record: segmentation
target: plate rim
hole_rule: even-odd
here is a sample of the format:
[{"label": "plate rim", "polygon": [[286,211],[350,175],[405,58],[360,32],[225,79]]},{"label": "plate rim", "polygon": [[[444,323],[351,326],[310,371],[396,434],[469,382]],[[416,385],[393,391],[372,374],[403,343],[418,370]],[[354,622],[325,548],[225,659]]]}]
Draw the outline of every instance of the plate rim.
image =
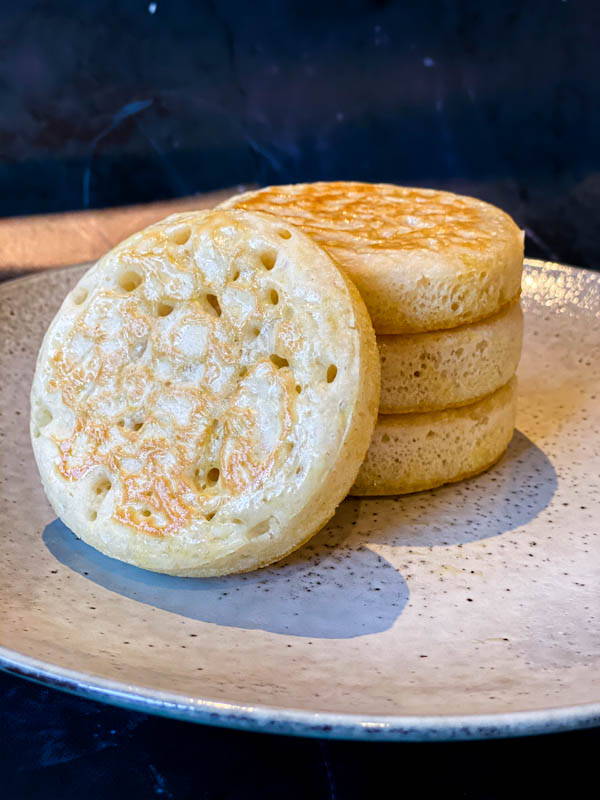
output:
[{"label": "plate rim", "polygon": [[318,712],[264,705],[259,706],[189,697],[176,692],[160,691],[74,671],[33,658],[0,646],[0,670],[82,697],[127,709],[192,722],[247,731],[341,740],[416,741],[457,741],[506,738],[563,732],[600,726],[600,702],[525,711],[456,715],[373,715],[330,712]]},{"label": "plate rim", "polygon": [[[130,710],[209,725],[249,731],[328,739],[396,741],[457,741],[504,738],[554,733],[600,726],[600,701],[572,706],[559,706],[536,710],[458,715],[376,715],[310,711],[266,705],[250,705],[191,697],[171,691],[162,691],[65,668],[24,654],[0,645],[0,670],[80,697],[103,702]],[[57,268],[48,268],[0,283],[0,295],[8,287],[41,279],[47,274],[91,266],[94,261]],[[551,270],[585,272],[600,282],[600,274],[592,269],[525,257],[524,266]]]}]

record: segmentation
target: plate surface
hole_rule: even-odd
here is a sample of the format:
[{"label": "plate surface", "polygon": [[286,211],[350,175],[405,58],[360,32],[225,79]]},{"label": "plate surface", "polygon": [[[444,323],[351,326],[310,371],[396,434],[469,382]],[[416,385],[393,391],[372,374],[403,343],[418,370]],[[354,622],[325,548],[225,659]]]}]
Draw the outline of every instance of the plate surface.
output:
[{"label": "plate surface", "polygon": [[524,273],[525,343],[521,366],[518,429],[504,459],[485,475],[452,486],[399,498],[345,500],[330,524],[305,547],[276,566],[245,575],[216,579],[183,579],[149,573],[104,557],[80,541],[55,518],[39,482],[28,437],[28,395],[36,356],[45,328],[83,268],[44,273],[0,286],[0,663],[5,669],[79,694],[145,711],[219,725],[292,734],[364,739],[463,739],[547,732],[600,724],[600,282],[596,273],[530,260]]}]

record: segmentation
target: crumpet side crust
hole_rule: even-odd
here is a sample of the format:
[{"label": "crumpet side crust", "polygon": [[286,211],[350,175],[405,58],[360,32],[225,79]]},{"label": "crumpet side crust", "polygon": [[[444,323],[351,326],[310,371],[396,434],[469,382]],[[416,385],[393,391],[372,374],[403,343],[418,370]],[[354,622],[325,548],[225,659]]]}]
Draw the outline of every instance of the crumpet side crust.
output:
[{"label": "crumpet side crust", "polygon": [[489,396],[471,405],[453,409],[417,414],[383,415],[379,417],[368,453],[350,494],[355,495],[395,495],[430,489],[480,473],[497,461],[505,450],[513,436],[516,412],[516,378],[513,377],[508,383]]},{"label": "crumpet side crust", "polygon": [[394,414],[440,410],[469,404],[490,394],[506,383],[516,371],[521,354],[523,333],[523,314],[518,301],[500,313],[477,323],[443,331],[417,334],[377,336],[382,372],[381,385],[380,414]]}]

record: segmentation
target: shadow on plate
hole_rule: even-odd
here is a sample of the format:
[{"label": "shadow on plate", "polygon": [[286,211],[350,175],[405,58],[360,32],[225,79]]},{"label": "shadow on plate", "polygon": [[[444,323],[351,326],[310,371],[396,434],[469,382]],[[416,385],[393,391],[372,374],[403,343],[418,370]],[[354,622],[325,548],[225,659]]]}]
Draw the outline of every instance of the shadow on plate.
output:
[{"label": "shadow on plate", "polygon": [[42,537],[56,560],[102,587],[145,604],[207,623],[312,638],[349,638],[388,630],[401,614],[410,594],[404,579],[394,566],[366,546],[370,543],[417,547],[458,545],[497,536],[526,524],[548,506],[557,488],[557,474],[544,452],[520,432],[516,432],[504,458],[484,475],[432,491],[402,497],[345,500],[330,523],[304,547],[276,565],[250,573],[211,579],[179,578],[145,571],[103,555],[75,537],[58,519],[47,526]]},{"label": "shadow on plate", "polygon": [[305,546],[276,565],[246,574],[207,579],[179,578],[146,571],[105,556],[80,540],[58,519],[48,525],[42,534],[45,544],[56,559],[64,565],[109,590],[142,603],[204,622],[218,625],[312,638],[348,638],[381,632],[391,627],[404,608],[410,593],[401,574],[390,564],[355,540],[349,541],[356,513],[354,506],[345,502],[327,526]]},{"label": "shadow on plate", "polygon": [[374,498],[353,499],[358,515],[357,533],[363,536],[365,541],[396,546],[422,547],[464,544],[500,535],[523,526],[536,517],[550,504],[558,485],[556,472],[551,462],[542,450],[520,431],[516,431],[506,453],[496,465],[481,475],[437,489],[394,498],[390,507],[390,499]]}]

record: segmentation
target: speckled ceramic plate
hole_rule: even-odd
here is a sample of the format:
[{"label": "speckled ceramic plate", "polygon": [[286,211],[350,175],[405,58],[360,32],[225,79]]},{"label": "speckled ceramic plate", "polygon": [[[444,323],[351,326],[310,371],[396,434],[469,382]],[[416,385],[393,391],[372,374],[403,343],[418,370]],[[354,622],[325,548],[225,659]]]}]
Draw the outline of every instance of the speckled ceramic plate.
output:
[{"label": "speckled ceramic plate", "polygon": [[449,487],[402,498],[345,500],[332,522],[303,549],[277,566],[241,576],[204,580],[155,575],[106,558],[75,538],[54,516],[44,496],[33,459],[28,436],[28,395],[35,357],[46,326],[82,268],[37,275],[0,286],[0,658],[5,669],[83,695],[137,709],[217,725],[293,734],[365,739],[458,739],[547,732],[600,724],[600,280],[593,272],[529,261],[524,278],[526,337],[520,376],[519,427],[504,459],[487,474]]}]

